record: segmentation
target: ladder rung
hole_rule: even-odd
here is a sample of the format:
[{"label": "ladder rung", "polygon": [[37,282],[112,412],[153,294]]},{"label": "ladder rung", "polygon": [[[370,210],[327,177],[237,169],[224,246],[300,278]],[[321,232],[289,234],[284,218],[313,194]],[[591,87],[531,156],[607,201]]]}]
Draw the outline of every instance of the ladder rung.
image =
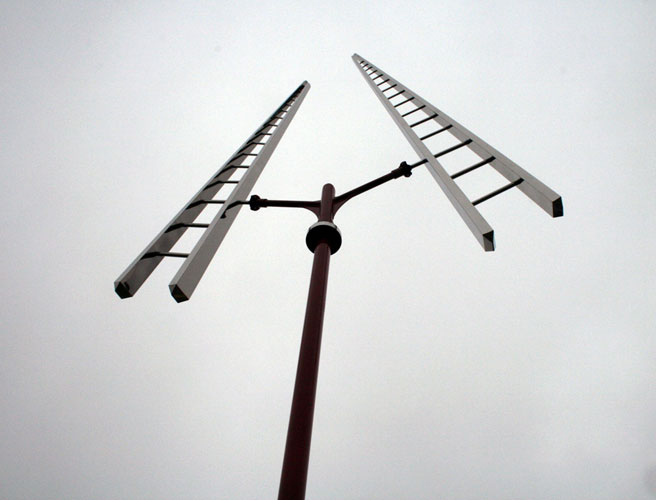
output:
[{"label": "ladder rung", "polygon": [[406,90],[402,90],[398,92],[392,96],[387,98],[389,100],[393,99],[393,98],[398,96],[399,95],[403,94],[405,91]]},{"label": "ladder rung", "polygon": [[212,182],[208,184],[207,184],[203,190],[206,190],[218,184],[238,184],[239,181],[228,181],[216,180]]},{"label": "ladder rung", "polygon": [[377,76],[371,80],[373,81],[377,80],[379,78],[383,77],[384,75],[383,73],[379,73],[378,76]]},{"label": "ladder rung", "polygon": [[380,91],[383,93],[384,93],[393,88],[397,86],[397,84],[396,84],[389,86],[387,89],[383,90]]},{"label": "ladder rung", "polygon": [[235,156],[232,158],[233,160],[240,157],[245,156],[256,156],[259,154],[253,153],[239,153],[239,154]]},{"label": "ladder rung", "polygon": [[246,165],[229,165],[221,170],[219,173],[219,175],[231,169],[243,168],[246,169],[250,167]]},{"label": "ladder rung", "polygon": [[394,104],[394,108],[400,107],[402,105],[413,100],[414,98],[414,96],[413,96],[395,105]]},{"label": "ladder rung", "polygon": [[490,163],[495,160],[495,156],[492,156],[475,164],[456,173],[452,175],[451,176],[452,179],[456,179],[456,178],[468,173],[480,167]]},{"label": "ladder rung", "polygon": [[379,86],[387,82],[387,80],[388,82],[390,78],[388,78],[382,82],[381,82],[376,85]]},{"label": "ladder rung", "polygon": [[520,178],[488,194],[472,202],[472,205],[476,205],[483,202],[516,186],[523,182],[523,179]]},{"label": "ladder rung", "polygon": [[426,105],[421,105],[421,106],[415,109],[405,113],[406,114],[404,114],[400,116],[405,117],[411,114],[424,108],[425,106]]},{"label": "ladder rung", "polygon": [[149,258],[161,256],[162,257],[174,257],[185,258],[189,256],[189,254],[188,253],[166,252],[148,252],[144,254],[142,258]]},{"label": "ladder rung", "polygon": [[428,161],[425,157],[424,159],[417,161],[417,162],[410,165],[409,166],[411,169],[424,164],[428,162]]},{"label": "ladder rung", "polygon": [[[215,183],[232,184],[237,184],[240,182],[236,180],[227,180],[223,181],[219,180],[220,181],[215,181]],[[218,173],[214,178],[215,179],[219,177],[222,173]]]},{"label": "ladder rung", "polygon": [[245,146],[240,149],[237,153],[240,153],[246,149],[251,146],[264,145],[266,144],[262,142],[248,142]]},{"label": "ladder rung", "polygon": [[412,128],[419,125],[431,120],[438,116],[437,113],[434,113],[434,114],[423,119],[409,126]]},{"label": "ladder rung", "polygon": [[210,224],[200,223],[177,223],[172,225],[167,228],[166,232],[169,232],[183,227],[192,228],[208,228]]},{"label": "ladder rung", "polygon": [[187,209],[206,204],[221,204],[225,203],[225,200],[197,200],[197,201],[190,203],[187,207]]},{"label": "ladder rung", "polygon": [[450,124],[438,130],[428,134],[420,138],[422,141],[426,139],[434,136],[438,134],[451,128],[453,126]]},{"label": "ladder rung", "polygon": [[253,136],[253,140],[254,139],[260,136],[270,136],[273,134],[269,133],[265,133],[261,132]]},{"label": "ladder rung", "polygon": [[472,143],[472,139],[468,139],[464,141],[451,147],[444,150],[434,155],[435,158],[437,158],[447,154],[467,145],[471,143]]}]

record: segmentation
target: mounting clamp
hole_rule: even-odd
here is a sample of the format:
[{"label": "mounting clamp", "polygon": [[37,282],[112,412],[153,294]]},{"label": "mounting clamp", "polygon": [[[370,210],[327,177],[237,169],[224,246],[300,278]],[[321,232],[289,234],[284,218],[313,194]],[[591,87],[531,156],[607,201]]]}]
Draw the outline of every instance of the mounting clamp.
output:
[{"label": "mounting clamp", "polygon": [[332,254],[336,253],[341,246],[342,240],[341,234],[338,228],[334,223],[326,221],[318,221],[309,228],[306,237],[306,245],[313,253],[320,242],[327,242],[330,248]]}]

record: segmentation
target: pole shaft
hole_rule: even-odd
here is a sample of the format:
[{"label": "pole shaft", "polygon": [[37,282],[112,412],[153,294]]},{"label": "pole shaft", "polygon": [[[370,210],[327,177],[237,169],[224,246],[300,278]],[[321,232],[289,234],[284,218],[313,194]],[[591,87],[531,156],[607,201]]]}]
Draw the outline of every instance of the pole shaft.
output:
[{"label": "pole shaft", "polygon": [[[278,497],[279,500],[303,500],[305,496],[318,373],[322,331],[325,307],[329,266],[331,251],[328,242],[322,240],[315,249],[309,290],[291,410]],[[323,187],[320,214],[320,220],[332,221],[332,204],[334,197],[334,187],[328,184]]]}]

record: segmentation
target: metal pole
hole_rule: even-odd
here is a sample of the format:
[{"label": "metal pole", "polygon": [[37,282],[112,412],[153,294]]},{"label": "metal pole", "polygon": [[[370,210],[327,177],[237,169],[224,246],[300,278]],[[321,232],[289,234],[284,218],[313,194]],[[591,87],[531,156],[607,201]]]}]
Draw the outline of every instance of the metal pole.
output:
[{"label": "metal pole", "polygon": [[336,228],[332,223],[333,213],[334,187],[330,184],[325,184],[322,191],[319,221],[319,235],[313,251],[314,257],[304,323],[288,430],[278,497],[279,500],[303,500],[305,496],[318,372],[322,331],[330,257],[336,250],[331,244],[330,234],[322,231],[327,227],[326,223]]}]

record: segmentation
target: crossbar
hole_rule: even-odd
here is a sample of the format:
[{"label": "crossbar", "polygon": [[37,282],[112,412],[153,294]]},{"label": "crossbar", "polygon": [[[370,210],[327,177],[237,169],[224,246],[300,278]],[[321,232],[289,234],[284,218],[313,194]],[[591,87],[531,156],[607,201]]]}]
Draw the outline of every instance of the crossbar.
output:
[{"label": "crossbar", "polygon": [[477,205],[494,197],[522,183],[524,179],[519,179],[512,182],[484,196],[472,202],[473,205]]}]

